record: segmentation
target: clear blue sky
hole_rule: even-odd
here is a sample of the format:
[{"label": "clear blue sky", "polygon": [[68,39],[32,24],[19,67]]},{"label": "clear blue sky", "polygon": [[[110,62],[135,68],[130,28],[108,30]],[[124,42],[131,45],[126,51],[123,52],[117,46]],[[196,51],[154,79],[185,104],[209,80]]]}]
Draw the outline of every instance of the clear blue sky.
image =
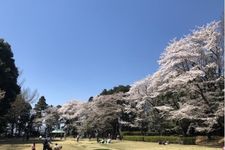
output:
[{"label": "clear blue sky", "polygon": [[0,11],[1,16],[0,27],[0,36],[10,43],[15,56],[16,64],[23,72],[22,76],[25,80],[25,86],[33,89],[37,89],[40,95],[44,95],[47,99],[47,103],[55,105],[64,103],[72,99],[85,100],[100,93],[105,88],[107,89],[120,84],[127,85],[139,80],[156,71],[158,67],[157,60],[169,41],[175,37],[180,37],[184,34],[188,34],[193,27],[203,25],[211,21],[220,19],[223,12],[223,0],[78,0],[1,0]]}]

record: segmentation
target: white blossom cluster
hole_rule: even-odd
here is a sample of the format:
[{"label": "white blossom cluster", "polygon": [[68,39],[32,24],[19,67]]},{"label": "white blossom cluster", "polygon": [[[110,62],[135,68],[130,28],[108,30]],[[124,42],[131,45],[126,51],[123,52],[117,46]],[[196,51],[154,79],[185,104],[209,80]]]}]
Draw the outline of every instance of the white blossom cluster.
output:
[{"label": "white blossom cluster", "polygon": [[[148,101],[150,106],[156,108],[154,109],[164,117],[180,121],[187,119],[191,122],[198,124],[195,130],[201,132],[202,129],[207,129],[207,133],[213,130],[213,126],[219,123],[218,118],[224,116],[224,86],[224,48],[223,41],[224,37],[223,30],[223,22],[217,21],[219,22],[214,21],[204,26],[200,27],[193,31],[188,35],[180,39],[175,39],[170,42],[161,56],[159,60],[159,64],[160,66],[157,72],[150,76],[133,84],[129,92],[130,97],[127,99],[138,101],[137,108],[144,101]],[[139,115],[137,118],[138,121],[143,116]],[[145,117],[149,118],[152,116],[147,116]]]}]

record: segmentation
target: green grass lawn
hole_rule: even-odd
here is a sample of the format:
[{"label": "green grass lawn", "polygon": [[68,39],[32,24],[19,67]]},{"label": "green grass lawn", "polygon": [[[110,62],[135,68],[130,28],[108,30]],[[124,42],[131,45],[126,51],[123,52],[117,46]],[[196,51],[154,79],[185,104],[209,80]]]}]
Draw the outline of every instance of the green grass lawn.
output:
[{"label": "green grass lawn", "polygon": [[[63,150],[221,150],[221,148],[217,148],[201,146],[193,145],[182,145],[174,144],[164,145],[160,145],[157,143],[144,142],[124,141],[114,141],[113,140],[111,144],[99,144],[94,141],[82,140],[78,143],[73,139],[68,139],[64,141],[54,141],[51,143],[58,143],[58,144],[63,146]],[[0,140],[0,150],[31,150],[31,147],[33,140],[27,142],[23,142],[23,141],[19,139],[16,139],[12,140]],[[41,150],[43,149],[42,142],[37,140],[35,140],[36,144],[36,150]]]}]

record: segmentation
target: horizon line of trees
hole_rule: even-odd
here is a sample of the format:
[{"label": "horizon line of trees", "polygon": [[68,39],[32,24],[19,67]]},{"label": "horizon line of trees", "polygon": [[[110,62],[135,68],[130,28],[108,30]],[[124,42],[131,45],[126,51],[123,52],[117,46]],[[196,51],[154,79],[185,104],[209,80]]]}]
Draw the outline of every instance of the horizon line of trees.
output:
[{"label": "horizon line of trees", "polygon": [[125,85],[119,85],[114,87],[111,89],[107,89],[109,90],[105,89],[99,94],[102,95],[109,95],[121,92],[125,93],[129,91],[131,86],[129,85],[123,86]]}]

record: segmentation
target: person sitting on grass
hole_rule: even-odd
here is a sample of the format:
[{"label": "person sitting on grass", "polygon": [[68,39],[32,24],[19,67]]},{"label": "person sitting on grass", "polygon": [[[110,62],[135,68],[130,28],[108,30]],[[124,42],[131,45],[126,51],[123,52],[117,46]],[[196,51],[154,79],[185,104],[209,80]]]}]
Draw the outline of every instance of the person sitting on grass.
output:
[{"label": "person sitting on grass", "polygon": [[159,144],[162,145],[168,145],[169,143],[169,141],[159,141]]},{"label": "person sitting on grass", "polygon": [[104,144],[105,142],[105,140],[103,139],[99,141],[101,142],[99,143]]},{"label": "person sitting on grass", "polygon": [[62,148],[62,146],[60,146],[56,143],[53,150],[61,150]]},{"label": "person sitting on grass", "polygon": [[111,143],[111,139],[109,139],[111,138],[107,139],[106,144],[107,144]]}]

